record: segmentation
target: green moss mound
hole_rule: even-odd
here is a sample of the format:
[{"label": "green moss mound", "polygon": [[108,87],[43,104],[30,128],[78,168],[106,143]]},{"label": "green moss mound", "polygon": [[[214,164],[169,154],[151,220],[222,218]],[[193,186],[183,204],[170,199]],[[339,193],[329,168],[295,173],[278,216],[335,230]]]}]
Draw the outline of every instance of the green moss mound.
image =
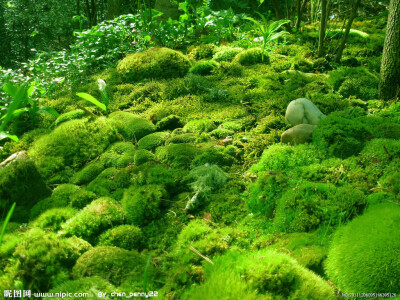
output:
[{"label": "green moss mound", "polygon": [[81,209],[92,202],[97,196],[95,193],[88,191],[84,189],[81,189],[73,195],[70,200],[70,206],[74,208]]},{"label": "green moss mound", "polygon": [[206,270],[207,278],[202,285],[192,287],[185,295],[182,299],[203,299],[204,295],[212,299],[222,299],[228,295],[228,299],[312,299],[316,300],[325,299],[336,299],[335,293],[333,288],[319,276],[299,265],[296,261],[285,254],[270,250],[265,250],[256,252],[246,252],[242,254],[238,252],[233,252],[225,255],[214,260],[214,266],[207,266]]},{"label": "green moss mound", "polygon": [[38,227],[44,229],[49,229],[55,232],[57,232],[66,221],[76,214],[77,210],[73,208],[66,207],[64,208],[55,208],[47,210],[38,217],[32,224],[33,226]]},{"label": "green moss mound", "polygon": [[93,180],[104,170],[105,166],[104,162],[103,161],[95,160],[86,165],[86,166],[74,174],[70,181],[71,183],[80,185],[82,184],[86,184]]},{"label": "green moss mound", "polygon": [[91,182],[87,185],[86,189],[89,191],[94,193],[98,196],[110,197],[119,200],[122,198],[123,189],[129,186],[131,178],[130,173],[130,167],[120,170],[111,167],[106,169],[101,173]]},{"label": "green moss mound", "polygon": [[337,188],[333,185],[329,184],[305,182],[292,189],[288,190],[278,201],[274,221],[274,228],[279,232],[308,232],[316,229],[323,224],[329,224],[329,226],[335,227],[344,223],[361,213],[366,204],[365,195],[360,191],[351,186],[346,186]]},{"label": "green moss mound", "polygon": [[138,148],[147,150],[151,151],[160,146],[163,144],[169,135],[167,132],[156,132],[146,136],[139,140],[138,144]]},{"label": "green moss mound", "polygon": [[353,155],[357,155],[363,148],[367,137],[371,135],[367,127],[359,121],[338,117],[334,115],[321,120],[313,134],[313,144],[322,151],[327,154],[342,158],[346,158]]},{"label": "green moss mound", "polygon": [[213,44],[201,44],[197,46],[193,48],[194,49],[190,51],[190,54],[197,60],[207,58],[211,58],[213,55],[217,47]]},{"label": "green moss mound", "polygon": [[201,76],[211,75],[214,69],[218,67],[218,63],[214,61],[200,61],[202,62],[198,62],[197,64],[190,68],[189,72],[198,75],[203,75]]},{"label": "green moss mound", "polygon": [[179,128],[184,126],[184,123],[182,122],[180,117],[175,115],[170,115],[168,116],[163,118],[157,122],[156,127],[158,131],[171,130],[175,130],[173,129]]},{"label": "green moss mound", "polygon": [[74,110],[60,115],[55,121],[55,126],[57,126],[67,121],[69,121],[75,119],[79,119],[86,115],[84,111],[79,109],[80,110]]},{"label": "green moss mound", "polygon": [[213,148],[197,156],[196,157],[193,161],[191,165],[192,168],[199,166],[201,166],[207,164],[207,163],[211,165],[217,165],[220,167],[228,166],[232,166],[235,162],[236,161],[234,156],[233,156],[229,153],[229,149],[223,148]]},{"label": "green moss mound", "polygon": [[216,126],[213,121],[206,119],[202,120],[194,120],[190,121],[183,127],[183,131],[187,133],[189,132],[192,133],[196,133],[209,132],[216,128]]},{"label": "green moss mound", "polygon": [[125,212],[127,218],[127,222],[133,225],[140,226],[145,225],[149,223],[153,220],[159,218],[161,214],[161,210],[163,205],[162,200],[165,200],[168,196],[165,189],[162,185],[145,185],[143,186],[133,186],[126,190],[123,196],[122,203],[123,208]]},{"label": "green moss mound", "polygon": [[73,120],[62,124],[56,128],[53,132],[38,139],[29,150],[29,155],[35,162],[41,174],[46,178],[52,177],[54,173],[62,170],[67,167],[77,169],[85,163],[101,154],[109,145],[117,140],[117,130],[107,119],[100,117],[93,121],[84,120]]},{"label": "green moss mound", "polygon": [[143,245],[143,235],[141,231],[138,227],[130,225],[121,225],[114,228],[110,229],[106,231],[100,235],[98,245],[107,246],[113,246],[128,250],[141,249]]},{"label": "green moss mound", "polygon": [[[84,292],[90,295],[87,297],[74,297],[74,299],[79,299],[84,300],[90,298],[99,299],[99,293],[105,293],[110,294],[116,291],[116,288],[110,283],[106,280],[100,277],[96,276],[82,278],[74,280],[68,280],[62,284],[58,285],[49,291],[51,293],[80,293]],[[52,297],[58,300],[64,299],[63,297]]]},{"label": "green moss mound", "polygon": [[243,49],[238,47],[234,47],[222,46],[215,50],[215,53],[212,59],[218,62],[225,61],[232,61],[236,55],[242,51],[243,51]]},{"label": "green moss mound", "polygon": [[93,242],[101,232],[113,226],[119,225],[123,223],[125,219],[125,216],[122,207],[115,200],[103,197],[105,198],[100,198],[94,201],[83,209],[79,211],[76,215],[67,221],[62,227],[62,233],[66,235],[75,235],[84,239],[90,242]]},{"label": "green moss mound", "polygon": [[239,63],[244,66],[248,66],[260,63],[264,63],[268,64],[269,62],[269,57],[265,52],[264,54],[261,48],[251,48],[241,52],[236,55],[235,60]]},{"label": "green moss mound", "polygon": [[156,156],[159,160],[168,164],[173,167],[182,168],[189,168],[194,158],[198,155],[200,151],[192,145],[183,143],[181,144],[169,144],[169,145],[157,148],[156,152]]},{"label": "green moss mound", "polygon": [[190,61],[182,53],[166,48],[153,48],[151,49],[129,55],[121,61],[119,63],[117,67],[117,72],[121,75],[128,81],[138,81],[147,78],[171,78],[184,76],[188,71],[190,67]]},{"label": "green moss mound", "polygon": [[134,162],[136,166],[139,166],[147,162],[156,160],[155,159],[155,157],[153,153],[145,149],[140,149],[135,153],[134,158]]},{"label": "green moss mound", "polygon": [[155,125],[148,120],[141,118],[127,112],[119,111],[109,114],[109,118],[114,122],[117,127],[119,132],[125,137],[132,141],[138,141],[143,137],[155,131]]},{"label": "green moss mound", "polygon": [[73,275],[74,279],[78,279],[86,277],[98,276],[118,286],[128,276],[138,269],[138,266],[143,265],[142,258],[136,251],[130,251],[116,247],[100,246],[92,249],[83,254],[77,261],[73,269]]},{"label": "green moss mound", "polygon": [[355,219],[336,233],[326,262],[326,271],[329,277],[343,292],[350,293],[363,293],[367,291],[398,293],[400,292],[400,264],[398,252],[400,254],[400,229],[398,225],[400,221],[400,209],[398,205],[387,203],[372,206],[365,214]]}]

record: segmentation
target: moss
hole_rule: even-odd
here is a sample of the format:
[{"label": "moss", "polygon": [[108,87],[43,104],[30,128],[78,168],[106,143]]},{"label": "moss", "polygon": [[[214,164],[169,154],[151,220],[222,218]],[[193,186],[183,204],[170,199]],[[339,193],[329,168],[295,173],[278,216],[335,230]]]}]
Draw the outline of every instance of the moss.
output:
[{"label": "moss", "polygon": [[64,203],[68,205],[72,196],[80,190],[79,186],[72,184],[61,184],[54,189],[52,195],[51,194],[52,201],[53,201],[57,203]]},{"label": "moss", "polygon": [[139,149],[143,149],[151,151],[160,146],[164,143],[169,135],[167,132],[155,132],[144,137],[138,141],[138,147]]},{"label": "moss", "polygon": [[40,229],[36,228],[29,231],[25,234],[24,239],[16,248],[13,255],[14,259],[14,263],[10,265],[6,268],[12,275],[15,282],[22,282],[24,287],[30,287],[37,291],[44,292],[53,286],[59,284],[68,278],[69,269],[73,266],[75,260],[80,254],[74,249],[69,247],[69,243],[65,239],[61,239],[53,233],[47,233]]},{"label": "moss", "polygon": [[119,62],[117,69],[118,73],[124,77],[127,81],[138,81],[147,78],[166,78],[179,77],[185,75],[188,71],[190,67],[190,62],[182,53],[166,48],[153,48],[151,49],[129,55]]},{"label": "moss", "polygon": [[123,136],[132,141],[138,141],[143,137],[155,131],[155,126],[149,121],[145,119],[136,116],[126,112],[118,111],[109,115],[109,118],[114,121],[115,125],[117,126],[118,130]]},{"label": "moss", "polygon": [[50,190],[43,181],[34,164],[28,157],[25,152],[18,153],[16,158],[8,163],[6,162],[0,166],[0,213],[5,217],[14,202],[16,203],[16,208],[11,220],[27,222],[28,218],[29,210],[42,199],[50,195]]},{"label": "moss", "polygon": [[138,227],[131,225],[121,225],[116,227],[115,227],[106,231],[99,236],[99,241],[98,245],[107,246],[113,246],[128,250],[141,249],[143,245],[143,235],[141,231]]},{"label": "moss", "polygon": [[241,253],[237,251],[229,253],[214,260],[214,266],[206,268],[206,279],[204,283],[199,286],[193,286],[185,295],[182,299],[202,299],[202,295],[207,294],[208,297],[217,299],[226,295],[231,295],[233,299],[278,299],[282,298],[287,299],[336,299],[335,293],[333,288],[319,276],[299,265],[296,261],[285,254],[272,250],[263,250],[256,252],[250,252]]},{"label": "moss", "polygon": [[378,181],[378,185],[381,186],[396,197],[399,198],[400,190],[400,158],[397,158],[390,162],[390,163],[385,169],[382,175],[379,179]]},{"label": "moss", "polygon": [[221,139],[226,137],[228,136],[232,136],[235,132],[231,130],[223,128],[217,128],[210,132],[210,135],[217,138]]},{"label": "moss", "polygon": [[243,75],[244,71],[244,67],[238,63],[237,62],[233,62],[221,61],[218,66],[218,67],[213,70],[213,73],[218,76],[230,78],[231,77],[239,77]]},{"label": "moss", "polygon": [[332,70],[332,68],[329,62],[324,58],[319,58],[313,61],[313,69],[318,72],[322,72],[323,73]]},{"label": "moss", "polygon": [[214,61],[200,61],[192,67],[190,68],[189,72],[193,74],[204,76],[209,75],[211,75],[214,69],[218,67],[218,63]]},{"label": "moss", "polygon": [[265,52],[264,54],[261,48],[249,48],[239,53],[235,56],[235,60],[239,63],[244,66],[247,66],[260,63],[264,63],[268,64],[269,62],[269,57]]},{"label": "moss", "polygon": [[364,215],[355,219],[336,233],[326,262],[326,271],[330,279],[345,293],[361,293],[368,290],[383,291],[389,291],[392,293],[400,293],[400,263],[398,259],[398,254],[400,250],[400,231],[398,225],[400,218],[400,211],[399,206],[389,203],[372,206]]},{"label": "moss", "polygon": [[352,120],[338,117],[332,115],[320,121],[316,129],[313,134],[313,144],[322,151],[328,154],[341,158],[346,158],[353,155],[357,155],[362,149],[365,143],[365,138],[371,135],[367,127],[362,123],[356,120]]},{"label": "moss", "polygon": [[136,151],[134,158],[134,162],[136,166],[139,166],[147,162],[155,160],[155,157],[153,153],[145,149],[138,149],[140,150]]},{"label": "moss", "polygon": [[125,212],[127,218],[127,222],[133,225],[140,226],[145,225],[149,223],[153,220],[161,216],[161,209],[164,204],[161,200],[165,200],[168,196],[164,187],[160,185],[146,185],[142,186],[133,186],[126,190],[123,196],[122,203],[123,208]]},{"label": "moss", "polygon": [[107,229],[113,226],[119,225],[124,222],[125,216],[122,208],[115,200],[105,197],[97,199],[81,210],[74,216],[67,221],[62,227],[62,233],[66,235],[75,235],[89,241],[92,241],[96,239],[98,234]]},{"label": "moss", "polygon": [[194,167],[201,166],[207,164],[207,163],[211,165],[212,164],[217,165],[221,167],[228,166],[232,166],[235,162],[235,158],[231,155],[224,152],[224,148],[218,148],[214,149],[211,149],[197,156],[196,157],[193,161],[191,165],[192,169]]},{"label": "moss", "polygon": [[72,195],[70,199],[70,206],[74,208],[81,209],[92,202],[97,197],[95,193],[88,191],[84,189],[80,189],[80,190]]},{"label": "moss", "polygon": [[65,169],[67,167],[77,169],[91,159],[93,159],[103,152],[110,144],[118,139],[116,128],[106,119],[101,117],[92,122],[85,120],[73,120],[62,124],[49,134],[38,139],[29,150],[29,154],[38,167],[40,173],[46,178],[50,178],[55,173]]},{"label": "moss", "polygon": [[33,226],[48,230],[49,229],[55,232],[57,232],[66,221],[76,214],[77,210],[73,208],[66,207],[64,208],[56,208],[48,209],[32,222]]},{"label": "moss", "polygon": [[55,122],[55,126],[57,126],[67,121],[69,121],[75,119],[79,119],[85,116],[85,112],[83,110],[79,109],[80,110],[75,110],[62,114],[58,117],[57,118]]},{"label": "moss", "polygon": [[119,142],[110,146],[110,148],[100,157],[100,161],[103,163],[106,168],[114,167],[119,169],[127,167],[129,165],[134,163],[134,156],[136,149],[134,145],[130,142]]},{"label": "moss", "polygon": [[189,144],[169,144],[169,145],[157,148],[156,153],[156,157],[161,161],[165,162],[170,165],[174,167],[181,168],[188,168],[195,157],[199,154],[199,150],[193,146]]},{"label": "moss", "polygon": [[[73,297],[76,299],[80,299],[84,300],[88,298],[88,297],[96,299],[98,298],[99,293],[105,293],[110,294],[115,292],[116,288],[110,283],[106,280],[100,277],[96,276],[88,277],[73,280],[68,280],[65,282],[58,285],[49,291],[49,293],[82,293],[84,291],[90,295],[87,297]],[[61,297],[53,297],[54,299],[59,300],[64,299]]]},{"label": "moss", "polygon": [[268,115],[268,116],[260,120],[257,125],[253,130],[254,133],[259,134],[267,134],[271,132],[273,130],[285,130],[289,127],[283,115],[275,116],[277,115]]},{"label": "moss", "polygon": [[277,144],[269,147],[265,150],[260,159],[259,162],[252,167],[252,170],[256,172],[265,171],[280,171],[289,170],[295,167],[308,165],[319,162],[325,158],[324,154],[319,151],[312,145],[302,144],[304,145],[289,146],[287,145]]},{"label": "moss", "polygon": [[89,183],[89,182],[93,180],[104,170],[105,166],[103,161],[95,160],[86,165],[86,166],[74,174],[70,181],[71,183],[80,185]]},{"label": "moss", "polygon": [[197,138],[195,134],[191,133],[186,133],[180,134],[179,132],[175,132],[175,130],[167,140],[166,143],[169,144],[179,144],[184,143],[186,144],[193,143],[195,142]]},{"label": "moss", "polygon": [[191,55],[197,60],[201,59],[210,58],[212,57],[214,53],[217,48],[214,44],[200,44],[192,49],[190,52]]},{"label": "moss", "polygon": [[98,276],[109,281],[117,286],[130,274],[134,273],[143,263],[142,258],[136,251],[130,251],[116,247],[100,246],[92,249],[82,255],[78,260],[73,268],[73,275],[74,279],[78,279],[86,277]]},{"label": "moss", "polygon": [[131,177],[129,173],[129,168],[119,170],[115,168],[107,168],[101,173],[91,182],[87,186],[87,190],[94,193],[99,196],[104,196],[111,197],[119,200],[123,189],[129,186]]},{"label": "moss", "polygon": [[168,116],[163,118],[157,122],[156,127],[158,131],[173,130],[177,128],[183,127],[184,123],[182,122],[180,117],[175,115],[170,115]]},{"label": "moss", "polygon": [[341,85],[339,89],[339,94],[346,98],[347,97],[354,96],[359,99],[366,100],[376,99],[378,92],[378,79],[374,77],[368,76],[358,76],[360,77],[350,78],[346,79]]},{"label": "moss", "polygon": [[278,201],[274,221],[274,228],[279,232],[308,232],[317,228],[323,224],[329,224],[329,226],[335,227],[348,221],[360,214],[366,203],[364,194],[360,191],[349,185],[337,188],[330,184],[305,182],[287,191]]},{"label": "moss", "polygon": [[183,131],[187,133],[188,132],[194,133],[209,132],[216,128],[216,127],[213,121],[206,119],[202,119],[204,120],[194,120],[190,121],[183,127]]},{"label": "moss", "polygon": [[223,46],[216,49],[213,59],[214,60],[218,62],[225,61],[232,61],[236,55],[242,51],[244,50],[242,48],[234,47]]}]

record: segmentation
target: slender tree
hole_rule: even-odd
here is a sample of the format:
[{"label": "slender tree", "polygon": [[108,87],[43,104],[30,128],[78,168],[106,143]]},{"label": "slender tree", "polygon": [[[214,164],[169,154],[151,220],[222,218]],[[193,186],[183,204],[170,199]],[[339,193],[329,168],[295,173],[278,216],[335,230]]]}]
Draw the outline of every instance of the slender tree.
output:
[{"label": "slender tree", "polygon": [[389,13],[384,46],[381,67],[379,90],[380,99],[389,100],[399,95],[400,87],[400,0],[390,0]]},{"label": "slender tree", "polygon": [[325,44],[324,46],[326,32],[327,16],[327,0],[321,0],[321,9],[320,28],[319,37],[318,56],[320,57],[324,56],[325,52]]},{"label": "slender tree", "polygon": [[309,0],[297,0],[297,18],[295,27],[298,32],[300,30],[302,17],[305,7],[308,1]]},{"label": "slender tree", "polygon": [[351,11],[350,16],[346,25],[345,33],[344,34],[342,38],[341,43],[336,54],[335,58],[335,62],[339,63],[341,59],[350,31],[352,24],[354,20],[357,15],[357,11],[361,0],[354,0],[353,3]]}]

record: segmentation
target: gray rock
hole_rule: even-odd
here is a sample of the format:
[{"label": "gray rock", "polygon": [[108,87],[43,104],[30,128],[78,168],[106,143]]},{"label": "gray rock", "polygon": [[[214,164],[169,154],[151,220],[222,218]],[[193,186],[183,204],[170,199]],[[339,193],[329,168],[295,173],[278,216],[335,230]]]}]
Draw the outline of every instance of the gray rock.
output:
[{"label": "gray rock", "polygon": [[294,126],[296,125],[303,124],[317,125],[322,118],[323,120],[326,116],[309,100],[305,98],[300,98],[290,102],[287,108],[285,118],[287,122]]},{"label": "gray rock", "polygon": [[27,152],[22,151],[12,155],[0,164],[0,215],[5,216],[11,207],[12,203],[16,202],[16,206],[12,218],[15,221],[24,222],[28,221],[29,212],[30,208],[40,200],[51,195],[51,191],[41,177],[34,163],[29,158]]},{"label": "gray rock", "polygon": [[284,143],[294,145],[298,144],[302,144],[310,141],[312,137],[312,135],[314,131],[317,127],[317,125],[303,124],[299,124],[289,129],[282,133],[281,138],[281,142]]}]

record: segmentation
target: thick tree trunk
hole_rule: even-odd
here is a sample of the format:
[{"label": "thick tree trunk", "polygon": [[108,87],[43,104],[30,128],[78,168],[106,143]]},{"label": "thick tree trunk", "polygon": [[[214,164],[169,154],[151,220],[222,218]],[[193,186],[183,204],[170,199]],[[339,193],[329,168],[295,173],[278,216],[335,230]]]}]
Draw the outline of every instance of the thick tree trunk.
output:
[{"label": "thick tree trunk", "polygon": [[390,3],[388,20],[384,45],[381,67],[379,90],[379,95],[381,99],[388,100],[393,99],[398,93],[400,86],[400,0],[391,0]]},{"label": "thick tree trunk", "polygon": [[357,15],[357,11],[360,3],[362,1],[358,0],[354,0],[354,1],[351,13],[347,23],[344,35],[343,35],[341,43],[338,50],[335,58],[335,62],[339,63],[341,59],[347,40],[347,39],[349,35],[352,24],[354,20]]},{"label": "thick tree trunk", "polygon": [[318,57],[320,57],[324,56],[325,52],[325,48],[324,46],[326,29],[327,17],[327,0],[322,0],[321,3],[321,10],[320,27],[319,40],[318,53]]}]

